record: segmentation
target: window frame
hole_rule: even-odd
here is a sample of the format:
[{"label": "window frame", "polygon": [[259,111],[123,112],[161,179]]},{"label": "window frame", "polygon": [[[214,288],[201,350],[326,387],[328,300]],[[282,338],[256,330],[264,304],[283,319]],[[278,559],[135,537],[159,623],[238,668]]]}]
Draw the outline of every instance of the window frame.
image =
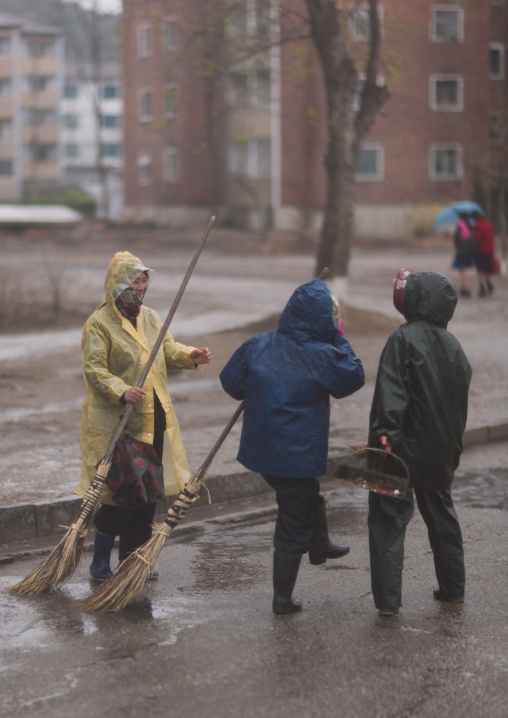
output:
[{"label": "window frame", "polygon": [[[144,153],[139,154],[137,160],[137,178],[139,186],[149,186],[153,184],[153,159],[151,154],[147,152],[142,152]],[[145,167],[150,167],[149,173],[149,177],[143,177],[142,173]]]},{"label": "window frame", "polygon": [[[169,83],[164,86],[164,116],[168,119],[173,119],[177,117],[178,113],[178,85],[175,83]],[[173,111],[168,111],[168,92],[174,92],[174,101],[175,107]]]},{"label": "window frame", "polygon": [[[138,118],[139,122],[144,123],[149,123],[153,121],[153,93],[152,88],[145,87],[138,90]],[[149,114],[143,114],[143,100],[142,98],[148,94],[150,98],[149,103]]]},{"label": "window frame", "polygon": [[[489,79],[495,81],[504,80],[505,76],[505,44],[498,42],[489,43]],[[491,71],[490,60],[490,53],[497,50],[499,52],[500,58],[499,67],[500,65],[500,71],[496,74]]]},{"label": "window frame", "polygon": [[[177,20],[175,16],[167,16],[162,19],[161,35],[162,33],[162,46],[164,51],[168,52],[172,52],[176,51],[177,47],[176,32]],[[166,29],[168,25],[173,25],[173,43],[170,45],[166,42],[167,38],[166,33]]]},{"label": "window frame", "polygon": [[[163,152],[163,171],[162,173],[164,184],[175,185],[180,182],[179,159],[179,153],[177,148],[173,147],[166,147]],[[175,169],[174,176],[170,177],[167,171],[168,166],[167,161],[170,156],[174,161],[174,165]]]},{"label": "window frame", "polygon": [[[350,39],[354,42],[370,42],[370,24],[369,5],[365,1],[354,5],[350,7],[348,22],[348,32]],[[366,10],[369,23],[369,32],[364,35],[356,32],[356,21],[357,13],[361,10]],[[384,8],[382,5],[378,5],[378,12],[381,35],[383,36],[384,32]]]},{"label": "window frame", "polygon": [[[450,181],[459,181],[463,179],[464,175],[464,149],[462,144],[451,142],[446,143],[431,143],[429,146],[429,178],[433,181],[437,182]],[[447,174],[448,175],[438,174],[435,172],[436,162],[436,155],[438,151],[444,151],[453,150],[457,152],[457,173],[453,175]]]},{"label": "window frame", "polygon": [[138,58],[145,58],[150,57],[153,53],[153,28],[151,23],[140,23],[137,28],[137,50]]},{"label": "window frame", "polygon": [[[441,5],[434,5],[430,7],[431,18],[430,22],[429,33],[430,41],[436,43],[464,43],[464,9],[459,5]],[[436,12],[455,12],[457,15],[457,38],[439,38],[436,34]]]},{"label": "window frame", "polygon": [[[432,111],[437,112],[464,112],[464,77],[460,74],[431,74],[429,77],[429,104]],[[458,100],[456,105],[437,105],[437,86],[438,82],[448,82],[454,80],[457,84],[457,92]]]},{"label": "window frame", "polygon": [[[375,174],[360,174],[355,167],[355,178],[357,182],[383,182],[385,179],[385,156],[384,145],[378,142],[366,142],[361,145],[360,152],[364,150],[374,150],[377,155],[377,170]],[[357,166],[361,156],[359,154]]]}]

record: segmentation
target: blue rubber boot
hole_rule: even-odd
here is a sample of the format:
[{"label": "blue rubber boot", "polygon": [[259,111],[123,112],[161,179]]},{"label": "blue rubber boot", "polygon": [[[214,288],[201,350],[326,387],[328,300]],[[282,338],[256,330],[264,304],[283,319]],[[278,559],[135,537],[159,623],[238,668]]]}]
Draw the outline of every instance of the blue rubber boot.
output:
[{"label": "blue rubber boot", "polygon": [[92,578],[98,581],[105,581],[111,578],[113,573],[110,567],[110,556],[116,537],[103,534],[96,530],[95,536],[93,560],[90,566],[90,574]]}]

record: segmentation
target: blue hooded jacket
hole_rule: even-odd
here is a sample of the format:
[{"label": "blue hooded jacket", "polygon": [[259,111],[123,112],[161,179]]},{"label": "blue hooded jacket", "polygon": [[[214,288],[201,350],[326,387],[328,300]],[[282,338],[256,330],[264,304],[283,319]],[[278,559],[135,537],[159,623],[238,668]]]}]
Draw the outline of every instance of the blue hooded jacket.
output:
[{"label": "blue hooded jacket", "polygon": [[258,335],[245,342],[233,355],[221,373],[220,378],[224,390],[237,400],[245,400],[244,417],[238,459],[246,468],[263,474],[291,478],[311,478],[323,475],[326,471],[329,425],[329,396],[343,398],[360,389],[364,383],[364,374],[361,362],[355,355],[349,343],[339,335],[332,318],[332,299],[326,284],[320,280],[314,280],[295,289],[280,318],[277,331]]}]

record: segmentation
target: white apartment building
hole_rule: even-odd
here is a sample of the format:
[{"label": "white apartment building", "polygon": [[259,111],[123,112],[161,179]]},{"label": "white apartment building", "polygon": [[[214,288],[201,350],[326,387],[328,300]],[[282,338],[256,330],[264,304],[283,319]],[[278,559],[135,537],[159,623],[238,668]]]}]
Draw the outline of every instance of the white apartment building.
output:
[{"label": "white apartment building", "polygon": [[[102,66],[95,71],[91,65],[68,63],[60,108],[62,147],[62,161],[67,184],[78,186],[96,199],[98,206],[97,216],[117,220],[123,211],[123,186],[122,179],[123,163],[122,152],[123,130],[123,104],[119,65],[112,63]],[[94,75],[101,79],[94,80]]]}]

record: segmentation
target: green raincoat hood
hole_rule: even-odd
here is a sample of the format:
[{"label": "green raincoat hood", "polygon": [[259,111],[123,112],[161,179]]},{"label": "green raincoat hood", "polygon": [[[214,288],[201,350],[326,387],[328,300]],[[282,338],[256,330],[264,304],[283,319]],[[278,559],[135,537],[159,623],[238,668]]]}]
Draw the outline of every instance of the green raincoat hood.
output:
[{"label": "green raincoat hood", "polygon": [[404,292],[404,316],[410,322],[417,320],[429,321],[441,327],[446,328],[454,313],[458,297],[456,288],[446,275],[436,272],[427,271],[412,273],[408,276]]}]

